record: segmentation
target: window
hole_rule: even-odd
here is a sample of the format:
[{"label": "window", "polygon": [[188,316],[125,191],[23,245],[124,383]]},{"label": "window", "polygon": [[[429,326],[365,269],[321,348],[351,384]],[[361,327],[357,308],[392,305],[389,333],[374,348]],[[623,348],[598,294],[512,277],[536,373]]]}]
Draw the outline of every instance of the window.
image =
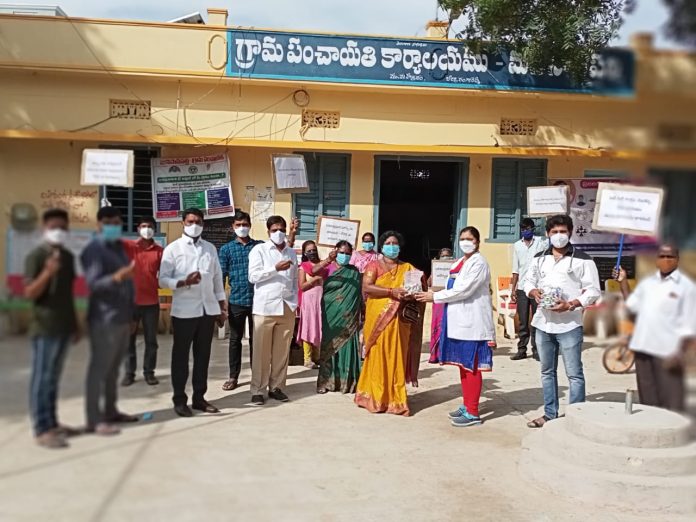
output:
[{"label": "window", "polygon": [[[124,231],[128,233],[135,232],[138,219],[153,216],[151,159],[158,156],[158,150],[149,149],[134,149],[134,188],[108,186],[104,187],[103,196],[107,198],[111,204],[122,212],[124,223]],[[102,147],[106,148],[119,148],[117,147]]]},{"label": "window", "polygon": [[303,239],[316,238],[318,217],[323,216],[342,218],[348,218],[350,156],[339,154],[324,154],[306,153],[305,155],[310,192],[306,193],[294,194],[293,201],[293,215],[299,217],[300,223],[297,237]]},{"label": "window", "polygon": [[[519,225],[522,218],[527,217],[527,187],[534,186],[543,186],[547,184],[547,161],[542,159],[517,160],[509,159],[493,159],[492,211],[493,219],[491,230],[491,239],[514,241],[519,238]],[[542,219],[535,219],[538,232]]]},{"label": "window", "polygon": [[696,207],[693,203],[693,198],[696,193],[696,171],[678,170],[650,170],[651,181],[657,182],[665,188],[665,200],[663,201],[662,236],[665,241],[675,242],[680,248],[696,249]]}]

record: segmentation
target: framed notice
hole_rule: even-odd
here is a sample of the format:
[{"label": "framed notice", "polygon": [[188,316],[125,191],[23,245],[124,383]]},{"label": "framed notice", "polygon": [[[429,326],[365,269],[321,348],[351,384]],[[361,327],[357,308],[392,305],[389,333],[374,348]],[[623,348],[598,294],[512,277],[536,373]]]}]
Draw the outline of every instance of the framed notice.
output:
[{"label": "framed notice", "polygon": [[88,186],[98,186],[107,185],[112,186],[133,187],[134,180],[133,176],[134,168],[134,154],[132,150],[101,149],[84,149],[82,154],[81,175],[81,185]]},{"label": "framed notice", "polygon": [[317,244],[321,246],[330,247],[334,248],[337,242],[343,240],[347,241],[355,248],[358,239],[360,224],[360,220],[354,220],[321,216],[318,221],[317,228]]},{"label": "framed notice", "polygon": [[450,273],[450,269],[452,265],[452,260],[433,260],[431,268],[431,289],[437,291],[446,288]]},{"label": "framed notice", "polygon": [[653,236],[658,235],[660,217],[664,196],[663,188],[643,187],[610,183],[599,183],[596,200],[595,210],[592,225],[593,229],[630,235]]},{"label": "framed notice", "polygon": [[276,192],[281,193],[305,193],[309,191],[307,171],[305,159],[303,155],[295,154],[272,154],[271,159],[275,183]]},{"label": "framed notice", "polygon": [[531,187],[527,188],[528,215],[532,217],[537,217],[564,214],[568,214],[568,186],[564,184],[560,185]]}]

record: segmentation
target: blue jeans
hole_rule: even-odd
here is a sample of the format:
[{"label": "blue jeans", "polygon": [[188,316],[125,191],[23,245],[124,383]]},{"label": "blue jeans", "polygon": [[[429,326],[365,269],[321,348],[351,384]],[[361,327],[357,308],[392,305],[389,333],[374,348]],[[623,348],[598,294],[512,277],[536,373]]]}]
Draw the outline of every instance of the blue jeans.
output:
[{"label": "blue jeans", "polygon": [[559,404],[557,371],[559,351],[563,359],[565,369],[569,382],[569,404],[585,402],[585,382],[581,357],[583,338],[583,328],[579,327],[568,332],[557,334],[552,334],[536,329],[536,342],[541,364],[541,377],[544,400],[544,413],[547,418],[554,419],[558,417]]},{"label": "blue jeans", "polygon": [[37,436],[57,427],[56,405],[59,381],[69,342],[69,336],[36,336],[31,339],[33,356],[30,389],[30,409],[34,433]]}]

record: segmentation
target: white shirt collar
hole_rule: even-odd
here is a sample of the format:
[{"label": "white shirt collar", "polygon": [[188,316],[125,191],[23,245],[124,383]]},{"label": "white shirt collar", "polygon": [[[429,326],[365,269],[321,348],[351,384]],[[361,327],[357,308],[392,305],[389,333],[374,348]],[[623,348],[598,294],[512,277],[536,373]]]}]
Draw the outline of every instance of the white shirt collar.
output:
[{"label": "white shirt collar", "polygon": [[665,281],[671,279],[676,283],[678,284],[680,282],[681,276],[679,269],[676,269],[676,270],[666,277],[663,278],[659,270],[655,272],[655,276],[658,280],[662,281]]}]

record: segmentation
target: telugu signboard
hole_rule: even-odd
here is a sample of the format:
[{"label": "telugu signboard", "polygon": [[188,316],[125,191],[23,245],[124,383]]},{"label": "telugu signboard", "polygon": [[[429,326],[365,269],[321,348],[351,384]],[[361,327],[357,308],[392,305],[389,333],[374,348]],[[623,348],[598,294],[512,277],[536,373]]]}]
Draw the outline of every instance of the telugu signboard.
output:
[{"label": "telugu signboard", "polygon": [[303,155],[295,154],[272,154],[271,158],[275,182],[276,192],[281,193],[305,193],[309,191],[306,163]]},{"label": "telugu signboard", "polygon": [[657,235],[659,230],[659,221],[664,193],[663,188],[643,187],[606,183],[599,183],[593,222],[594,229],[624,234],[651,236]]},{"label": "telugu signboard", "polygon": [[233,216],[235,212],[230,182],[229,161],[227,154],[184,158],[152,158],[152,188],[154,212],[156,221],[176,221],[181,219],[181,212],[187,208],[197,208],[203,211],[207,219],[212,219]]},{"label": "telugu signboard", "polygon": [[112,186],[133,187],[134,155],[133,150],[101,149],[84,149],[82,154],[81,175],[81,185],[90,186],[96,186],[105,185]]},{"label": "telugu signboard", "polygon": [[360,220],[354,220],[321,216],[318,221],[317,228],[317,244],[321,246],[334,247],[338,242],[343,240],[347,241],[354,247],[357,243],[360,225]]},{"label": "telugu signboard", "polygon": [[548,186],[528,187],[527,191],[528,211],[528,215],[532,217],[548,216],[552,215],[565,214],[568,212],[568,187],[565,185],[555,185],[553,186]]},{"label": "telugu signboard", "polygon": [[586,82],[578,83],[562,69],[553,67],[545,74],[531,74],[516,53],[472,53],[461,42],[355,36],[325,35],[244,29],[230,29],[228,33],[229,57],[227,71],[228,76],[256,78],[342,83],[357,83],[471,89],[576,92],[610,95],[632,95],[634,91],[634,58],[632,52],[621,49],[608,49],[594,57]]}]

